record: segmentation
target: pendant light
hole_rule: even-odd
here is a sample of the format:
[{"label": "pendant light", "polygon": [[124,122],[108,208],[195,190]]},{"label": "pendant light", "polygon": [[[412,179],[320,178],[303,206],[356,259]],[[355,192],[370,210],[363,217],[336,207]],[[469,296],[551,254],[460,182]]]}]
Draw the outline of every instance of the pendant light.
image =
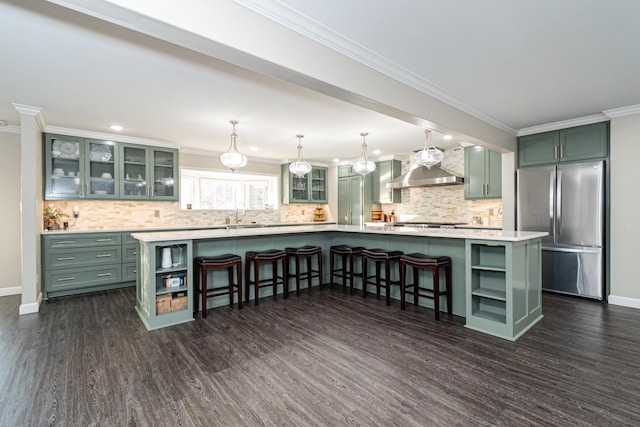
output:
[{"label": "pendant light", "polygon": [[303,156],[301,140],[304,136],[303,134],[299,134],[295,136],[298,138],[298,143],[297,148],[298,152],[297,161],[290,163],[289,168],[290,172],[295,176],[302,179],[305,175],[311,171],[312,167],[304,158]]},{"label": "pendant light", "polygon": [[231,140],[229,148],[226,152],[220,155],[220,162],[225,166],[231,169],[234,173],[236,169],[244,166],[247,164],[247,160],[246,156],[238,151],[236,145],[237,134],[234,126],[240,122],[233,120],[229,121],[233,125],[233,130],[231,134]]},{"label": "pendant light", "polygon": [[432,166],[443,161],[444,155],[442,151],[433,146],[431,139],[431,130],[427,129],[425,131],[426,137],[424,149],[419,151],[415,154],[415,158],[418,164],[425,166],[429,169]]},{"label": "pendant light", "polygon": [[368,134],[367,132],[363,132],[359,134],[363,137],[362,150],[362,157],[355,161],[352,167],[353,171],[363,176],[375,171],[376,167],[375,163],[367,158],[367,146],[365,138]]}]

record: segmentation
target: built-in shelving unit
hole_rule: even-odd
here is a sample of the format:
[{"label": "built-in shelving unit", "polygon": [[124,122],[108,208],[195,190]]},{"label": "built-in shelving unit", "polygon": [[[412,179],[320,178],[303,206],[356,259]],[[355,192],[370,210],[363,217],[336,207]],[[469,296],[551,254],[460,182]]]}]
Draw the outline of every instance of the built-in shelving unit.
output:
[{"label": "built-in shelving unit", "polygon": [[466,297],[467,327],[504,338],[515,340],[542,317],[541,310],[541,274],[539,241],[527,242],[493,242],[468,240],[466,244]]},{"label": "built-in shelving unit", "polygon": [[[186,322],[193,320],[192,266],[190,262],[193,258],[191,241],[176,241],[169,243],[139,243],[140,255],[137,268],[138,274],[137,299],[136,310],[146,327],[150,330]],[[162,267],[164,250],[170,251],[171,267]]]}]

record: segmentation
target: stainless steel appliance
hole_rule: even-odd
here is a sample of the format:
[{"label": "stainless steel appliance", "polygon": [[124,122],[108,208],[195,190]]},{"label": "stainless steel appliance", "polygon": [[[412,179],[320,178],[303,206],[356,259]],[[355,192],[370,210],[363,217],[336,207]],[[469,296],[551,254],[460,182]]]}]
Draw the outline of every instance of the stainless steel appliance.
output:
[{"label": "stainless steel appliance", "polygon": [[545,231],[550,234],[542,240],[542,285],[543,289],[555,292],[582,296],[602,300],[604,296],[604,174],[604,163],[600,161],[529,168],[522,168],[517,171],[517,229],[525,231]]}]

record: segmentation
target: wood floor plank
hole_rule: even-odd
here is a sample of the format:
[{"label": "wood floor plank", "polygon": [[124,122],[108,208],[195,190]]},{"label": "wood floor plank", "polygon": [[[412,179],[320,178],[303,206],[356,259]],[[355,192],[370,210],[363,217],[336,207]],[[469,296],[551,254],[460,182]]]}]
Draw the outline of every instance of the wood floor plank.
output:
[{"label": "wood floor plank", "polygon": [[257,307],[250,305],[241,310],[225,307],[210,310],[206,319],[148,332],[134,312],[135,289],[128,288],[45,301],[37,314],[18,316],[19,296],[0,297],[0,426],[52,425],[220,426],[429,426],[433,425],[478,426],[633,426],[640,425],[640,311],[580,299],[543,294],[543,319],[515,343],[464,328],[464,318],[443,314],[441,322],[434,322],[432,310],[410,305],[402,312],[395,300],[389,308],[382,298],[353,296],[339,286],[333,290],[313,288],[287,300],[267,298]]}]

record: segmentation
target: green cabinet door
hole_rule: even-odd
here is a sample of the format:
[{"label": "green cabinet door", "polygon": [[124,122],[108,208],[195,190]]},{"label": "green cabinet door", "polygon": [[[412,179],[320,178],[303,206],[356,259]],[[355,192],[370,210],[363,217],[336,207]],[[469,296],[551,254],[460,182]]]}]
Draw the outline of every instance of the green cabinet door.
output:
[{"label": "green cabinet door", "polygon": [[465,180],[464,185],[465,195],[465,199],[476,199],[501,198],[501,154],[479,146],[465,147],[465,172],[464,176]]},{"label": "green cabinet door", "polygon": [[556,162],[558,158],[559,132],[547,132],[533,135],[529,135],[518,138],[518,162],[520,167],[547,164]]},{"label": "green cabinet door", "polygon": [[85,197],[85,181],[86,171],[84,138],[52,134],[44,134],[43,138],[44,188],[44,196],[45,200],[79,199]]},{"label": "green cabinet door", "polygon": [[559,153],[560,161],[565,162],[596,159],[606,157],[608,153],[608,126],[609,122],[602,122],[593,124],[566,129],[559,131],[559,140],[560,144]]},{"label": "green cabinet door", "polygon": [[349,212],[350,206],[350,176],[344,177],[338,177],[338,214],[337,223],[343,225],[350,224]]},{"label": "green cabinet door", "polygon": [[150,198],[154,200],[179,201],[178,152],[174,149],[166,149],[151,147],[149,157],[151,163],[150,168],[150,181],[152,184],[150,187]]},{"label": "green cabinet door", "polygon": [[376,169],[372,174],[372,191],[373,203],[397,203],[401,202],[401,189],[388,189],[387,185],[391,180],[399,176],[401,172],[401,162],[398,160],[388,160],[384,161],[376,162]]}]

